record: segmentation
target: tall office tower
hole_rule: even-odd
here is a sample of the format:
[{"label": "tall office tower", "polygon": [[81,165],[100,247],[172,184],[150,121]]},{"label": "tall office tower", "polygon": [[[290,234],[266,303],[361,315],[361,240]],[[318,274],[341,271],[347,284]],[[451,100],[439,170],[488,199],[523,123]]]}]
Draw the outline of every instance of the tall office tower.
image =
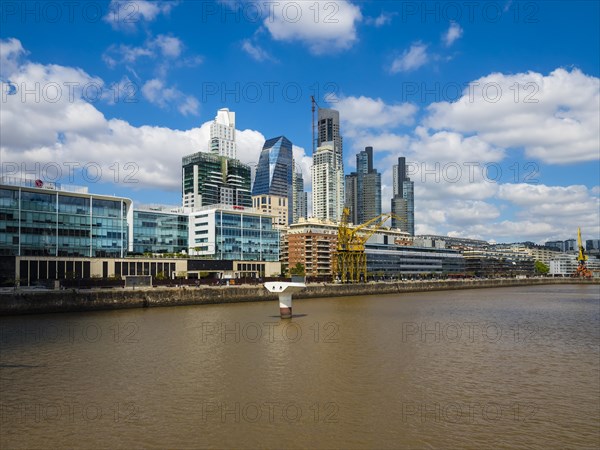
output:
[{"label": "tall office tower", "polygon": [[345,207],[350,210],[350,221],[354,224],[358,224],[358,189],[357,187],[358,177],[356,172],[353,172],[345,176]]},{"label": "tall office tower", "polygon": [[293,165],[293,188],[294,192],[293,199],[293,223],[298,223],[300,218],[307,218],[307,192],[304,191],[304,183],[302,171],[300,166],[294,162]]},{"label": "tall office tower", "polygon": [[398,157],[398,164],[393,166],[393,195],[394,197],[399,195],[402,196],[402,183],[407,179],[406,174],[406,168],[405,157]]},{"label": "tall office tower", "polygon": [[292,142],[283,136],[280,136],[266,141],[264,145],[259,159],[252,191],[253,196],[265,195],[283,197],[287,198],[287,206],[288,210],[287,219],[288,223],[292,223],[293,213],[293,161]]},{"label": "tall office tower", "polygon": [[209,147],[210,153],[234,159],[236,158],[235,112],[230,112],[228,108],[223,108],[218,111],[210,129],[210,136]]},{"label": "tall office tower", "polygon": [[[404,157],[398,157],[398,164],[393,166],[393,190],[394,196],[391,202],[391,212],[403,220],[392,219],[392,227],[400,229],[409,233],[414,236],[414,184],[406,174],[406,165]],[[398,201],[401,199],[405,201]]]},{"label": "tall office tower", "polygon": [[318,132],[317,137],[317,147],[321,147],[325,143],[332,143],[334,148],[335,160],[335,164],[341,168],[343,173],[343,140],[340,131],[340,125],[339,112],[336,110],[323,108],[319,108],[318,113],[318,119],[317,128]]},{"label": "tall office tower", "polygon": [[198,152],[182,158],[182,181],[183,207],[197,208],[209,205],[221,204],[248,207],[252,207],[251,188],[251,168],[237,160],[210,153]]},{"label": "tall office tower", "polygon": [[344,200],[344,179],[343,170],[336,161],[337,157],[334,142],[325,142],[317,148],[313,156],[312,179],[313,217],[338,222],[341,218]]},{"label": "tall office tower", "polygon": [[357,171],[346,176],[346,207],[350,208],[352,222],[356,224],[361,224],[381,214],[381,176],[373,166],[373,147],[366,147],[364,151],[359,152],[356,156],[356,163]]}]

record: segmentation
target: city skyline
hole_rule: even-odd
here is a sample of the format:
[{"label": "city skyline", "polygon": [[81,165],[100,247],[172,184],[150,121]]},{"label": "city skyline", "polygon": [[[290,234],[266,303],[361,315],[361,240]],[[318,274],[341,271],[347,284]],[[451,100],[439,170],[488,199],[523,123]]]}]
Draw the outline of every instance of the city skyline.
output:
[{"label": "city skyline", "polygon": [[[339,110],[342,129],[345,175],[355,170],[354,155],[367,145],[376,148],[375,166],[381,170],[383,211],[389,210],[393,195],[392,166],[399,156],[406,156],[408,175],[414,183],[416,234],[434,234],[480,238],[499,242],[565,240],[580,226],[585,239],[597,239],[600,232],[598,150],[598,4],[583,3],[569,8],[559,3],[535,3],[535,12],[516,2],[498,2],[498,19],[483,15],[482,9],[456,17],[440,5],[438,13],[411,12],[396,2],[365,3],[337,1],[339,26],[324,23],[325,10],[316,22],[307,8],[298,23],[283,23],[290,18],[275,7],[271,23],[266,16],[254,21],[244,11],[242,3],[149,4],[140,0],[134,22],[104,10],[99,20],[88,20],[80,8],[56,21],[45,20],[43,7],[37,14],[5,16],[1,34],[2,136],[0,153],[3,175],[19,175],[22,170],[51,182],[58,169],[62,170],[60,182],[85,185],[98,194],[120,194],[141,203],[180,204],[180,166],[183,155],[209,151],[210,128],[216,111],[226,107],[236,112],[237,157],[245,164],[257,161],[266,137],[286,134],[294,144],[294,156],[302,170],[307,192],[311,192],[311,156],[310,95],[314,95],[321,108]],[[96,167],[102,168],[101,176],[94,179]],[[218,32],[222,40],[206,39]],[[83,37],[93,32],[93,42]],[[80,168],[87,164],[87,178]]]}]

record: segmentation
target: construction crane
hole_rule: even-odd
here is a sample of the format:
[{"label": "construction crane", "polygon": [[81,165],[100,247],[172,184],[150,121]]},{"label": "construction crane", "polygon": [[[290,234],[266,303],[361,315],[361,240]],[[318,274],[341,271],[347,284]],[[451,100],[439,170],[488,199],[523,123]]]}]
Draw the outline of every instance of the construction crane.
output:
[{"label": "construction crane", "polygon": [[580,228],[578,228],[578,256],[577,258],[578,262],[578,266],[576,271],[572,276],[576,277],[592,278],[592,273],[587,267],[586,261],[588,260],[588,256],[585,254],[585,250],[582,243],[581,234]]},{"label": "construction crane", "polygon": [[333,270],[334,282],[337,277],[342,283],[365,281],[367,274],[367,266],[365,245],[369,238],[381,228],[387,220],[392,219],[406,221],[406,219],[397,216],[391,213],[384,213],[362,224],[351,227],[349,223],[350,211],[347,207],[343,209],[342,219],[338,227],[338,237],[337,250],[333,262]]}]

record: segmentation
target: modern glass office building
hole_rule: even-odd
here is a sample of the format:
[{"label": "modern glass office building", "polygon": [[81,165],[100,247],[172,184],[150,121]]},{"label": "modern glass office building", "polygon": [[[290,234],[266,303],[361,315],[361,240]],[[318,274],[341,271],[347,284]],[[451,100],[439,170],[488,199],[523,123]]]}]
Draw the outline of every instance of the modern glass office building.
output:
[{"label": "modern glass office building", "polygon": [[252,207],[251,188],[251,167],[237,160],[209,153],[198,152],[182,158],[182,175],[183,207],[197,208],[210,205],[224,204]]},{"label": "modern glass office building", "polygon": [[188,250],[188,214],[185,213],[158,207],[152,208],[146,208],[134,209],[133,214],[133,252],[138,254],[149,253],[159,254],[172,253],[180,253]]},{"label": "modern glass office building", "polygon": [[288,223],[291,223],[293,219],[293,198],[294,194],[293,175],[293,163],[292,142],[282,135],[275,138],[267,140],[264,145],[258,163],[256,175],[252,191],[252,196],[267,195],[272,195],[282,197],[287,197],[288,215]]},{"label": "modern glass office building", "polygon": [[279,261],[279,231],[273,228],[271,215],[266,214],[239,206],[223,205],[217,205],[216,207],[203,209],[190,213],[189,246],[191,255],[222,260],[257,261]]},{"label": "modern glass office building", "polygon": [[4,178],[0,187],[0,254],[18,256],[124,257],[128,250],[131,231],[127,225],[131,223],[132,201],[125,198],[91,194],[84,188],[27,180],[10,179]]},{"label": "modern glass office building", "polygon": [[410,276],[424,274],[437,274],[442,275],[456,273],[461,273],[465,271],[465,260],[462,254],[457,250],[403,246],[379,244],[366,244],[367,268],[368,272],[375,275],[396,277],[405,275]]}]

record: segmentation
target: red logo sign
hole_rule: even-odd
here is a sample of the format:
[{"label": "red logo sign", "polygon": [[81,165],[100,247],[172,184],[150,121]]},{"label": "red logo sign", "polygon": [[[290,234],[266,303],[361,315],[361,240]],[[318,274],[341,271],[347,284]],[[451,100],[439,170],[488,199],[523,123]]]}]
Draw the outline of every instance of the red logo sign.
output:
[{"label": "red logo sign", "polygon": [[39,188],[43,187],[43,183],[42,180],[36,179],[35,182],[35,186]]}]

